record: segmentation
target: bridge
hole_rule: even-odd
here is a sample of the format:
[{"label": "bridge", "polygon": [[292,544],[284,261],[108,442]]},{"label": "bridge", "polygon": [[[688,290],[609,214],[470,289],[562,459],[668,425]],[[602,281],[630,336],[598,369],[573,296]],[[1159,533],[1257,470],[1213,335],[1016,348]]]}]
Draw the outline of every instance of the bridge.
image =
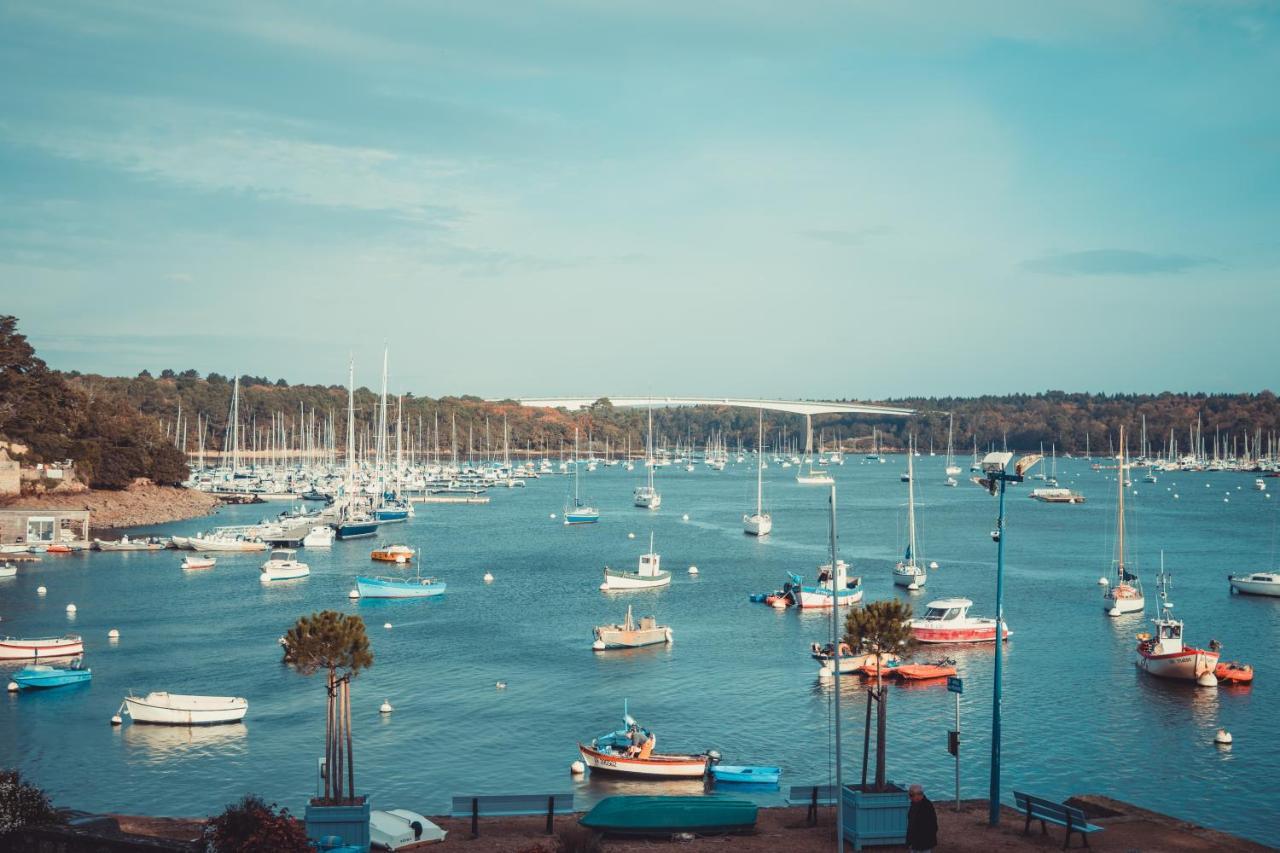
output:
[{"label": "bridge", "polygon": [[[913,409],[901,407],[881,406],[852,402],[841,402],[747,398],[648,397],[606,397],[612,405],[619,408],[651,407],[658,408],[686,406],[727,406],[785,412],[809,416],[824,414],[863,414],[893,417],[909,417],[919,413]],[[601,397],[559,397],[555,398],[516,398],[521,405],[533,407],[562,408],[572,411],[589,407]]]}]

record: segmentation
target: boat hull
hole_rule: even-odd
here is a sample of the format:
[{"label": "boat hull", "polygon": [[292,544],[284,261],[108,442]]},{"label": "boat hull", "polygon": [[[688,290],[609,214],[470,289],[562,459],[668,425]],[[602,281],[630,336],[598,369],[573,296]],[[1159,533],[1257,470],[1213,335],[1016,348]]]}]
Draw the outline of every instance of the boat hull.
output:
[{"label": "boat hull", "polygon": [[1107,590],[1103,597],[1103,608],[1109,615],[1118,616],[1128,613],[1141,612],[1145,609],[1145,599],[1140,593],[1136,594],[1126,592],[1125,588],[1118,587]]},{"label": "boat hull", "polygon": [[764,536],[770,534],[772,527],[772,523],[771,516],[767,515],[743,515],[744,534],[758,536]]},{"label": "boat hull", "polygon": [[263,568],[260,574],[260,580],[265,583],[270,582],[290,580],[304,578],[310,576],[310,570],[308,566],[303,565],[298,567],[275,569],[271,569]]},{"label": "boat hull", "polygon": [[580,512],[567,512],[564,516],[564,525],[586,524],[597,523],[599,520],[599,513],[593,512],[588,513]]},{"label": "boat hull", "polygon": [[601,752],[583,744],[579,744],[579,750],[584,762],[593,773],[604,773],[636,778],[667,779],[690,779],[703,777],[707,770],[707,757],[697,755],[654,755],[647,759],[631,758]]},{"label": "boat hull", "polygon": [[378,521],[366,521],[364,522],[343,522],[336,528],[336,539],[343,540],[371,537],[377,533]]},{"label": "boat hull", "polygon": [[614,628],[597,628],[595,634],[598,641],[604,643],[604,650],[638,648],[653,645],[666,644],[672,642],[672,633],[669,627],[657,627],[659,628],[629,630]]},{"label": "boat hull", "polygon": [[904,587],[910,590],[922,589],[927,583],[927,573],[923,567],[896,566],[893,572],[893,581],[896,586]]},{"label": "boat hull", "polygon": [[1136,664],[1138,668],[1156,677],[1200,683],[1206,674],[1213,675],[1217,667],[1219,655],[1218,653],[1185,646],[1181,651],[1171,654],[1154,654],[1145,650],[1141,644],[1138,649]]},{"label": "boat hull", "polygon": [[159,725],[189,726],[216,725],[240,722],[247,712],[247,701],[241,698],[192,696],[154,693],[144,697],[125,697],[124,704],[126,712],[135,723]]},{"label": "boat hull", "polygon": [[420,582],[416,580],[402,581],[359,576],[356,580],[357,588],[361,598],[378,599],[407,599],[433,597],[443,595],[446,590],[446,584],[438,581]]},{"label": "boat hull", "polygon": [[[968,621],[982,623],[965,627],[936,627],[922,626],[912,622],[912,632],[919,643],[946,644],[994,643],[996,634],[994,620],[981,620],[976,619]],[[1005,624],[1002,636],[1006,641],[1011,633]]]},{"label": "boat hull", "polygon": [[[795,595],[799,607],[803,609],[831,609],[835,600],[830,590],[815,588],[803,588]],[[863,589],[852,589],[840,590],[838,595],[839,605],[843,607],[852,605],[861,601],[863,597]]]},{"label": "boat hull", "polygon": [[13,674],[12,679],[21,689],[47,689],[84,683],[91,680],[91,670],[61,669],[41,669],[25,668]]},{"label": "boat hull", "polygon": [[666,571],[660,571],[657,575],[651,576],[617,570],[606,569],[604,573],[605,585],[610,590],[632,590],[656,588],[669,585],[671,581],[671,573]]},{"label": "boat hull", "polygon": [[1246,578],[1229,576],[1229,582],[1232,589],[1240,593],[1273,597],[1280,597],[1280,582],[1272,581],[1256,581]]},{"label": "boat hull", "polygon": [[11,638],[0,639],[0,660],[37,660],[47,658],[69,657],[82,655],[84,651],[82,638],[78,636],[66,636],[68,637],[31,639]]},{"label": "boat hull", "polygon": [[710,774],[717,783],[756,784],[775,785],[779,783],[782,768],[776,767],[754,766],[737,766],[715,765],[710,768]]}]

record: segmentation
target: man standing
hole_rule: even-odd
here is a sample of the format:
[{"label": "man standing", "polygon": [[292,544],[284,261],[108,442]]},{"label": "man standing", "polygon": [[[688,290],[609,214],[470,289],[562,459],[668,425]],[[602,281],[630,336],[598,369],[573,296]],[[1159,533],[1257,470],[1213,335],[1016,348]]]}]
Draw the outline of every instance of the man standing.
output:
[{"label": "man standing", "polygon": [[906,837],[907,846],[912,853],[930,853],[937,843],[937,821],[935,809],[931,801],[924,796],[922,787],[918,784],[912,784],[909,789],[910,804]]}]

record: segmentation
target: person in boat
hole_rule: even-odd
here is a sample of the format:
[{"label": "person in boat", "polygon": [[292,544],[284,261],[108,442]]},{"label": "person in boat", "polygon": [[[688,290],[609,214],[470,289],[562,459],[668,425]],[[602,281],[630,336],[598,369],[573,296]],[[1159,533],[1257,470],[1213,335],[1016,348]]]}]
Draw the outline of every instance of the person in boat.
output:
[{"label": "person in boat", "polygon": [[912,784],[909,788],[910,803],[907,820],[906,844],[911,853],[930,853],[937,844],[937,821],[936,812],[931,801],[925,796],[921,784]]},{"label": "person in boat", "polygon": [[644,743],[640,750],[638,757],[642,760],[650,758],[656,746],[656,735],[650,733]]},{"label": "person in boat", "polygon": [[1222,647],[1221,643],[1215,639],[1211,639],[1208,645],[1209,650],[1212,652],[1219,652]]},{"label": "person in boat", "polygon": [[645,743],[648,738],[642,729],[637,724],[633,723],[629,726],[628,737],[630,744],[626,751],[627,757],[637,757],[641,752]]}]

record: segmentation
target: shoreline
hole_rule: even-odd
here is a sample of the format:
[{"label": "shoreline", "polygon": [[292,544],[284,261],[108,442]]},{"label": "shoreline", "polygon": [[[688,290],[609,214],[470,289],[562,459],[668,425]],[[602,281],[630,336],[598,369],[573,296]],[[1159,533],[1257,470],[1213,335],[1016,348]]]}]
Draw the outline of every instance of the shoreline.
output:
[{"label": "shoreline", "polygon": [[11,509],[86,510],[90,512],[90,528],[95,531],[146,526],[202,517],[213,513],[222,503],[217,497],[203,492],[170,486],[158,486],[148,483],[137,483],[123,490],[89,490],[77,492],[51,493],[6,499],[0,506]]},{"label": "shoreline", "polygon": [[[1244,851],[1261,853],[1275,848],[1095,793],[1073,796],[1068,802],[1084,809],[1091,821],[1105,829],[1088,837],[1091,850],[1117,850]],[[760,807],[755,833],[729,836],[701,836],[682,842],[666,836],[636,838],[606,837],[601,848],[608,853],[639,853],[668,848],[684,851],[747,851],[751,853],[784,850],[800,853],[829,853],[834,835],[834,811],[829,807],[820,809],[816,826],[808,826],[805,806]],[[1002,807],[1000,827],[987,827],[987,799],[963,800],[957,813],[951,800],[934,801],[939,823],[939,850],[973,853],[1060,849],[1065,829],[1051,825],[1048,836],[1042,836],[1035,825],[1023,836],[1024,815],[1007,806]],[[444,842],[409,848],[415,851],[464,849],[472,853],[552,853],[556,838],[545,834],[545,817],[480,818],[478,838],[470,837],[470,819],[431,815],[430,819],[449,833]],[[197,836],[205,820],[192,818],[164,818],[113,814],[124,832],[185,842]],[[556,818],[556,828],[575,826],[584,812]],[[893,845],[876,849],[901,850],[906,848]],[[1073,847],[1081,848],[1079,837],[1073,837]]]}]

